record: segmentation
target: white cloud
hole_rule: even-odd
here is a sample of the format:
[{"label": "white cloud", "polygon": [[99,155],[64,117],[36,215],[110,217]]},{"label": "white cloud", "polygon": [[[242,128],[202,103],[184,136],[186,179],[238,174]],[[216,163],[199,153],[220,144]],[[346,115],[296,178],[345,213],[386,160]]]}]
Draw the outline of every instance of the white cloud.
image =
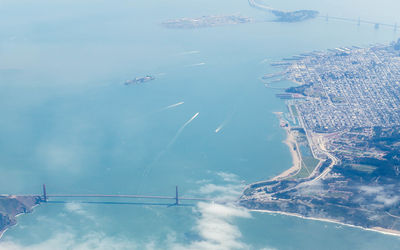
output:
[{"label": "white cloud", "polygon": [[37,152],[37,156],[43,164],[48,170],[57,171],[63,171],[75,173],[79,172],[83,162],[82,156],[80,152],[83,152],[82,148],[78,146],[68,145],[60,145],[53,143],[55,144],[43,144],[38,147]]},{"label": "white cloud", "polygon": [[239,193],[240,193],[236,185],[228,185],[224,186],[212,184],[206,184],[199,189],[199,193],[204,194],[210,194],[221,193],[227,195],[235,195]]},{"label": "white cloud", "polygon": [[183,249],[200,250],[217,250],[240,249],[250,249],[250,247],[241,240],[242,235],[239,228],[234,221],[239,218],[251,218],[250,212],[244,208],[237,206],[236,201],[240,196],[244,187],[237,176],[233,174],[222,172],[216,174],[225,180],[224,181],[233,183],[235,184],[219,185],[209,183],[202,186],[196,193],[210,197],[219,203],[209,203],[201,202],[197,204],[195,210],[199,215],[196,221],[196,226],[192,229],[200,236],[201,240],[193,241],[187,244],[182,244],[178,243],[174,240],[170,241],[169,248],[179,250]]},{"label": "white cloud", "polygon": [[321,180],[319,180],[315,181],[302,183],[297,186],[298,190],[297,191],[298,195],[308,195],[315,194],[313,195],[320,194],[327,192],[327,190],[324,190],[323,185]]},{"label": "white cloud", "polygon": [[366,193],[367,194],[374,194],[382,192],[384,188],[381,186],[362,186],[361,185],[360,190]]},{"label": "white cloud", "polygon": [[203,179],[195,181],[196,184],[200,184],[209,183],[211,180],[206,179]]},{"label": "white cloud", "polygon": [[199,203],[197,209],[200,215],[196,223],[195,230],[203,240],[194,241],[186,245],[175,243],[170,244],[171,249],[181,250],[182,249],[203,250],[248,249],[251,248],[240,240],[242,235],[238,227],[234,223],[234,219],[239,218],[252,218],[249,212],[243,208],[237,207],[233,205],[225,205],[209,203]]},{"label": "white cloud", "polygon": [[240,196],[244,187],[244,185],[224,185],[206,184],[200,188],[198,192],[202,195],[209,196],[207,197],[212,197],[213,200],[220,202],[233,202],[237,200]]},{"label": "white cloud", "polygon": [[385,206],[391,206],[399,202],[400,202],[400,196],[394,194],[393,189],[394,187],[391,185],[387,185],[385,186],[361,186],[360,189],[362,191],[366,194],[369,195],[375,195],[374,200],[378,202],[383,204]]},{"label": "white cloud", "polygon": [[90,250],[94,249],[99,250],[125,250],[139,249],[134,243],[130,241],[125,239],[112,237],[108,237],[102,233],[98,233],[94,232],[83,236],[84,237],[79,237],[75,234],[68,232],[65,233],[59,233],[54,235],[50,238],[42,242],[32,245],[26,246],[10,241],[0,242],[0,249],[9,250],[55,250],[53,249],[62,250],[68,250],[72,249],[77,250]]},{"label": "white cloud", "polygon": [[220,172],[219,172],[216,174],[224,180],[224,181],[229,182],[239,182],[239,177],[236,175],[232,173]]},{"label": "white cloud", "polygon": [[68,203],[65,205],[65,209],[69,212],[74,212],[81,215],[85,214],[85,212],[82,207],[81,204],[77,203]]},{"label": "white cloud", "polygon": [[83,208],[82,204],[78,203],[77,203],[71,202],[73,203],[66,203],[65,208],[68,212],[77,214],[78,215],[82,216],[87,219],[91,220],[97,224],[97,221],[94,215],[93,215],[89,212]]},{"label": "white cloud", "polygon": [[381,194],[376,196],[375,200],[382,203],[386,206],[390,206],[395,204],[399,202],[400,201],[400,197],[398,196],[390,196],[385,194]]}]

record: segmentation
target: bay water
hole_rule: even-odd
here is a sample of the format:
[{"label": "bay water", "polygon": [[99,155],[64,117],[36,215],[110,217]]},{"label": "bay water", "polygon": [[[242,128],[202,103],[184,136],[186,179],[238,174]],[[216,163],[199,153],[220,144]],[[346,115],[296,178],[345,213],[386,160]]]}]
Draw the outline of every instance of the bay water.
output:
[{"label": "bay water", "polygon": [[[275,23],[268,14],[251,8],[245,0],[113,1],[20,1],[2,0],[0,6],[0,191],[9,194],[41,194],[41,184],[46,183],[49,194],[129,194],[174,196],[178,184],[181,196],[236,200],[246,184],[270,178],[289,168],[292,162],[289,151],[283,141],[286,136],[273,112],[286,112],[285,102],[275,97],[277,90],[265,88],[260,78],[263,74],[278,71],[268,64],[301,53],[338,47],[365,46],[374,43],[389,43],[397,38],[398,33],[391,28],[374,29],[373,25],[364,25],[321,18],[301,23]],[[18,217],[18,225],[9,229],[0,241],[0,248],[9,249],[248,249],[394,249],[399,247],[399,238],[340,225],[285,216],[250,212],[236,207],[199,202],[187,207],[148,205],[43,204],[35,208],[34,213]],[[388,23],[399,21],[394,7],[400,5],[394,1],[356,1],[351,4],[345,1],[272,1],[264,2],[281,9],[317,9],[324,15],[360,18]],[[165,29],[160,23],[169,19],[210,15],[238,14],[255,18],[255,23],[199,29]],[[157,80],[139,85],[124,86],[123,81],[148,74],[155,76]],[[281,82],[276,87],[290,86],[290,82]]]}]

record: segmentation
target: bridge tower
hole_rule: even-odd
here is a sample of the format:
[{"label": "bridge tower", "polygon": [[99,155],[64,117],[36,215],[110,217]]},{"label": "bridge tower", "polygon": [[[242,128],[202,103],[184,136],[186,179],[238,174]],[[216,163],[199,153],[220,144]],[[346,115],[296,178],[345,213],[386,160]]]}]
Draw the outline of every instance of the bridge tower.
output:
[{"label": "bridge tower", "polygon": [[175,205],[179,205],[179,199],[178,186],[176,186],[176,192],[175,201],[176,199]]},{"label": "bridge tower", "polygon": [[395,23],[394,26],[394,31],[397,31],[397,23]]},{"label": "bridge tower", "polygon": [[361,22],[360,16],[358,19],[358,24],[356,25],[360,26]]},{"label": "bridge tower", "polygon": [[46,202],[47,202],[47,199],[46,186],[47,185],[43,184],[43,201]]}]

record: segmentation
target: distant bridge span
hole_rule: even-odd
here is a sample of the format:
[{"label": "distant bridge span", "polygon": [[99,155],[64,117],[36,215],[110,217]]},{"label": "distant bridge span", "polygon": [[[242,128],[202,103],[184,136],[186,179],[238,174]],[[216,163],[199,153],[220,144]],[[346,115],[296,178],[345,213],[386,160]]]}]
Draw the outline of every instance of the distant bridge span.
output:
[{"label": "distant bridge span", "polygon": [[[317,17],[324,18],[328,21],[329,19],[345,21],[357,23],[359,25],[361,25],[361,23],[370,24],[374,25],[377,30],[380,26],[384,26],[394,28],[394,31],[397,31],[398,27],[397,23],[391,24],[379,22],[375,22],[366,20],[363,20],[359,18],[358,19],[342,17],[328,16],[329,15],[324,16],[320,15]],[[287,13],[289,11],[279,10],[271,7],[257,2],[256,0],[248,0],[249,5],[252,7],[263,11],[272,12],[276,11],[279,12]]]}]

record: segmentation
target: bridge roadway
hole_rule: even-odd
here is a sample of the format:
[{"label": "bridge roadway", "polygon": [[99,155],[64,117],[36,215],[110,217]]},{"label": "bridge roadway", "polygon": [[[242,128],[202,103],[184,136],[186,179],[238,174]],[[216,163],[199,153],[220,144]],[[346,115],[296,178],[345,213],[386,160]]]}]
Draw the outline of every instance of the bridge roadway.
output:
[{"label": "bridge roadway", "polygon": [[[175,191],[175,196],[160,196],[138,195],[108,194],[48,194],[46,190],[46,186],[47,185],[43,184],[43,194],[38,196],[42,202],[57,203],[65,203],[69,202],[64,200],[60,201],[49,200],[49,198],[113,198],[136,199],[144,199],[161,200],[159,199],[168,200],[173,200],[176,202],[172,204],[149,203],[147,204],[160,205],[188,205],[186,204],[180,204],[180,201],[203,201],[214,202],[213,200],[204,198],[183,197],[179,197],[178,186],[176,186]],[[108,202],[102,201],[78,201],[84,203],[109,204],[146,204],[144,203],[123,202],[117,201],[112,201],[114,202],[106,201]]]},{"label": "bridge roadway", "polygon": [[[169,196],[154,196],[134,195],[115,195],[95,194],[50,194],[45,196],[48,198],[128,198],[149,199],[161,199],[176,200],[177,197]],[[178,197],[179,202],[180,201],[212,201],[214,200],[203,198],[192,198]]]},{"label": "bridge roadway", "polygon": [[391,27],[397,29],[397,24],[391,24],[376,22],[359,19],[355,19],[342,17],[328,16],[323,16],[321,15],[318,17],[323,18],[324,18],[328,20],[331,19],[336,20],[340,20],[345,21],[352,22],[360,24],[362,23],[369,24],[377,25],[382,26]]}]

